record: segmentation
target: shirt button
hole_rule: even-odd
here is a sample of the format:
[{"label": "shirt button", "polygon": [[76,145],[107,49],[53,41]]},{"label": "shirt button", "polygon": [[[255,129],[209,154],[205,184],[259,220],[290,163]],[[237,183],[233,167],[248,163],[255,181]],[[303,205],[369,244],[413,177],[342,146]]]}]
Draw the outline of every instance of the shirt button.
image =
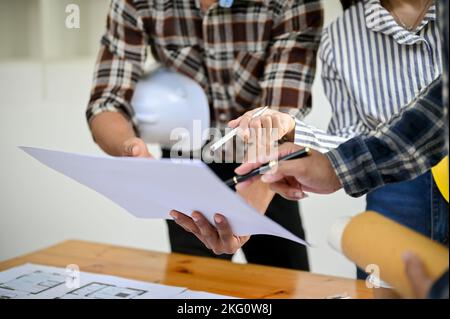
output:
[{"label": "shirt button", "polygon": [[225,113],[221,113],[219,116],[219,120],[223,122],[227,121],[228,119],[227,115]]}]

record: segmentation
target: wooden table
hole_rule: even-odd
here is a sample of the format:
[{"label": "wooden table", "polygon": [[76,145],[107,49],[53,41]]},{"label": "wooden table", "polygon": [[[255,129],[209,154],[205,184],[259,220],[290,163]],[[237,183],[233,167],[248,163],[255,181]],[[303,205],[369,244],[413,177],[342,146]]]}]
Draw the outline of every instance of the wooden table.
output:
[{"label": "wooden table", "polygon": [[265,266],[235,264],[227,261],[176,254],[168,254],[75,240],[70,240],[45,249],[0,263],[0,271],[26,263],[33,263],[51,266],[64,267],[70,264],[77,264],[81,271],[103,274],[115,275],[121,277],[175,286],[187,287],[191,289],[244,298],[325,298],[331,295],[347,293],[351,298],[373,298],[373,292],[366,287],[364,281],[353,280]]}]

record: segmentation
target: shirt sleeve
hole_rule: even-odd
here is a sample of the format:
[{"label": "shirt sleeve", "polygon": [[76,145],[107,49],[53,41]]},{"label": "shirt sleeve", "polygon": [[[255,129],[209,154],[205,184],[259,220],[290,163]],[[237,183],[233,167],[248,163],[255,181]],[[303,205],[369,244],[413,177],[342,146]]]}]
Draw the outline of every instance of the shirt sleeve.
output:
[{"label": "shirt sleeve", "polygon": [[295,139],[295,143],[299,145],[312,148],[323,153],[327,152],[345,142],[352,137],[368,132],[368,129],[360,119],[353,99],[351,97],[336,68],[336,63],[333,52],[333,48],[327,28],[323,34],[322,43],[319,52],[319,57],[322,63],[322,80],[325,93],[332,106],[332,116],[328,131],[321,130],[305,123],[296,118]]},{"label": "shirt sleeve", "polygon": [[94,78],[89,102],[86,114],[88,122],[95,116],[103,112],[122,112],[128,119],[133,120],[134,114],[132,107],[130,103],[133,95],[135,86],[139,78],[141,77],[146,59],[147,47],[146,45],[147,41],[142,20],[136,8],[133,0],[112,0],[109,11],[107,21],[107,29],[101,41],[101,45],[94,73]]},{"label": "shirt sleeve", "polygon": [[316,56],[320,41],[323,23],[323,12],[320,0],[313,1],[289,1],[279,2],[278,7],[275,11],[276,17],[272,31],[273,35],[268,52],[261,86],[263,91],[262,100],[263,104],[295,116],[304,117],[311,109],[311,90],[316,68]]},{"label": "shirt sleeve", "polygon": [[296,118],[295,137],[295,144],[305,147],[308,147],[316,150],[320,152],[325,153],[337,147],[348,140],[348,138],[337,136],[316,128],[313,126],[304,123],[300,120]]},{"label": "shirt sleeve", "polygon": [[412,179],[424,173],[442,160],[447,154],[445,130],[446,124],[445,116],[446,110],[443,104],[442,93],[442,79],[438,78],[408,107],[404,108],[400,113],[368,135],[353,138],[327,154],[347,194],[356,197],[361,196],[372,190],[387,184],[399,182]]}]

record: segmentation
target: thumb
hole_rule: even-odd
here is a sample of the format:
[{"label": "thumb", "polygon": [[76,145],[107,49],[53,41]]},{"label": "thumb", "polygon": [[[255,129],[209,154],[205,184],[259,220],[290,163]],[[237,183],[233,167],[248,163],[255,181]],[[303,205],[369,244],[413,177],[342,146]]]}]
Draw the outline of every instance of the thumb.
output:
[{"label": "thumb", "polygon": [[240,116],[239,118],[232,120],[228,123],[228,127],[233,128],[237,127],[239,125],[241,118]]},{"label": "thumb", "polygon": [[143,151],[142,153],[141,146],[138,144],[136,143],[131,146],[131,155],[134,157],[138,157],[142,156]]},{"label": "thumb", "polygon": [[405,264],[405,272],[411,284],[413,290],[417,298],[425,298],[428,292],[429,288],[431,288],[432,282],[431,278],[430,278],[424,265],[421,261],[417,256],[410,252],[406,252],[402,257]]},{"label": "thumb", "polygon": [[153,158],[152,157],[148,150],[146,145],[137,143],[138,144],[133,145],[132,154],[133,152],[133,157],[149,158]]},{"label": "thumb", "polygon": [[128,141],[126,141],[124,147],[126,156],[132,157],[151,158],[151,155],[148,150],[146,144],[142,141],[138,139],[132,139]]}]

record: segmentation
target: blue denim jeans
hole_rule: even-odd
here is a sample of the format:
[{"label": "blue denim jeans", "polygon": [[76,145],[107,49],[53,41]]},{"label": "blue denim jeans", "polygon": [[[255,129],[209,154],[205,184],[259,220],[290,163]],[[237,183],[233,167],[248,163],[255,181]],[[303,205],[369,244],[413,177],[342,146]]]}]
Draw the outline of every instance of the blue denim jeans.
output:
[{"label": "blue denim jeans", "polygon": [[[439,191],[433,179],[431,172],[427,172],[414,180],[388,185],[378,189],[372,192],[367,195],[367,210],[375,211],[405,226],[430,238],[438,242],[448,244],[448,204]],[[364,279],[367,277],[366,273],[358,269],[358,279]]]}]

